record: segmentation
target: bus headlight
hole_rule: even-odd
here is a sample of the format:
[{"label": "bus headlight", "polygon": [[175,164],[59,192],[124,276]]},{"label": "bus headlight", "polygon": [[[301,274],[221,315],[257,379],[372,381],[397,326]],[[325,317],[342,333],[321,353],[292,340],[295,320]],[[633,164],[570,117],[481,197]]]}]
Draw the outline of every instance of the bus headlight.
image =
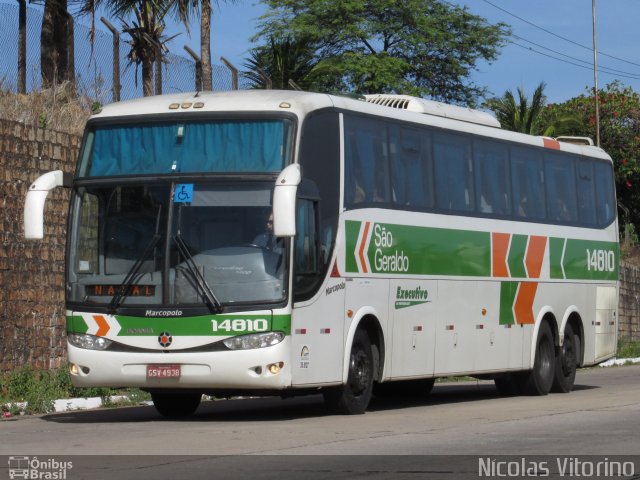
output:
[{"label": "bus headlight", "polygon": [[283,332],[269,332],[265,333],[260,333],[244,335],[233,337],[223,340],[223,344],[228,348],[232,350],[240,350],[262,348],[270,347],[282,342],[285,336]]},{"label": "bus headlight", "polygon": [[77,347],[85,349],[94,350],[105,350],[111,345],[111,341],[103,337],[98,337],[93,335],[85,334],[69,333],[67,337],[70,344]]}]

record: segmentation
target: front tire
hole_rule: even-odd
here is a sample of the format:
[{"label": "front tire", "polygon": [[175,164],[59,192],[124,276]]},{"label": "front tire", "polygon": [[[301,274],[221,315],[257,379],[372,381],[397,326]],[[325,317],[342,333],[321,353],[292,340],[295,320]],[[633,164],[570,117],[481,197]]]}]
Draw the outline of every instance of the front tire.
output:
[{"label": "front tire", "polygon": [[558,393],[567,393],[571,391],[574,385],[578,360],[578,349],[576,339],[577,338],[572,329],[571,325],[567,324],[565,328],[563,344],[558,350],[555,361],[555,372],[553,385],[551,391]]},{"label": "front tire", "polygon": [[201,394],[185,393],[175,393],[153,392],[151,395],[154,406],[161,415],[168,418],[177,418],[190,416],[196,411],[200,404],[202,396]]},{"label": "front tire", "polygon": [[523,393],[527,395],[540,396],[548,394],[551,389],[554,380],[555,372],[555,348],[552,331],[548,323],[543,321],[540,326],[537,338],[535,352],[534,366],[532,371],[523,374],[521,388]]},{"label": "front tire", "polygon": [[355,334],[350,355],[347,383],[338,387],[327,390],[323,393],[325,405],[331,413],[347,415],[362,414],[367,410],[372,394],[374,373],[373,368],[374,364],[371,343],[368,335],[364,329],[358,329]]}]

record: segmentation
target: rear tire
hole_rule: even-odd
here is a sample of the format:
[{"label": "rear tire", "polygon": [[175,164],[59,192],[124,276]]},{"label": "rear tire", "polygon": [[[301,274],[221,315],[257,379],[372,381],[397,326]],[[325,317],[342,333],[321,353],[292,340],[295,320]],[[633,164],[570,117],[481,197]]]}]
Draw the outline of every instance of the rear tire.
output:
[{"label": "rear tire", "polygon": [[351,350],[347,383],[338,387],[323,391],[325,405],[331,413],[347,415],[362,414],[366,411],[372,396],[374,374],[373,370],[374,364],[371,343],[368,335],[364,329],[358,329],[355,334]]},{"label": "rear tire", "polygon": [[571,325],[567,324],[565,328],[563,345],[557,350],[554,380],[551,391],[558,393],[567,393],[572,390],[575,380],[578,359],[576,340],[576,336],[573,331]]},{"label": "rear tire", "polygon": [[527,395],[540,396],[548,394],[551,389],[554,380],[555,372],[555,361],[556,357],[552,331],[548,323],[543,321],[540,326],[537,338],[535,352],[534,366],[532,370],[523,374],[521,386],[522,392]]},{"label": "rear tire", "polygon": [[173,393],[153,392],[151,395],[154,406],[161,415],[168,418],[177,418],[190,416],[196,411],[200,404],[202,396],[201,394],[185,393]]}]

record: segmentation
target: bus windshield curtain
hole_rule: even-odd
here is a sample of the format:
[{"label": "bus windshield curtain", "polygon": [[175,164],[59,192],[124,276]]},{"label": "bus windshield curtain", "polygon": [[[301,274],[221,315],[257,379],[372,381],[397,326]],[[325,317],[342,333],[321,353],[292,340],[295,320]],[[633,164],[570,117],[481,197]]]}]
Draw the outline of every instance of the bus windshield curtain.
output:
[{"label": "bus windshield curtain", "polygon": [[284,167],[285,135],[284,121],[273,121],[248,121],[149,125],[139,126],[134,125],[102,128],[96,129],[93,152],[90,158],[89,176],[129,175],[134,174],[165,174],[173,172],[191,173],[218,172],[278,172]]}]

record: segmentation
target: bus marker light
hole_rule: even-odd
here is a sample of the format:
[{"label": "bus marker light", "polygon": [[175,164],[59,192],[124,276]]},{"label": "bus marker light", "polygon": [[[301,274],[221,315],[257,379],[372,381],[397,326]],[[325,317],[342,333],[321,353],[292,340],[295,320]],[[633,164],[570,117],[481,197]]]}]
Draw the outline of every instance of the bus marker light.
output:
[{"label": "bus marker light", "polygon": [[283,102],[281,103],[280,103],[279,107],[282,108],[291,108],[291,104],[287,102]]},{"label": "bus marker light", "polygon": [[349,309],[347,312],[347,314],[348,318],[352,318],[353,316],[353,311]]},{"label": "bus marker light", "polygon": [[192,103],[188,102],[184,102],[186,103],[182,103],[181,106],[182,109],[187,109],[191,107],[192,105]]},{"label": "bus marker light", "polygon": [[202,108],[204,107],[204,103],[202,102],[197,102],[193,104],[193,108]]},{"label": "bus marker light", "polygon": [[486,308],[483,308],[481,312],[483,316],[486,316],[487,311]]},{"label": "bus marker light", "polygon": [[444,328],[446,328],[446,330],[450,331],[454,330],[455,326],[454,328],[454,325],[448,325]]},{"label": "bus marker light", "polygon": [[415,331],[419,332],[423,330],[422,326],[414,326],[413,329],[413,331]]},{"label": "bus marker light", "polygon": [[307,329],[305,328],[301,328],[303,329],[296,329],[295,332],[297,334],[303,335],[307,333]]},{"label": "bus marker light", "polygon": [[477,326],[476,324],[476,329],[482,330],[483,328],[484,330],[484,325],[482,324],[478,324]]},{"label": "bus marker light", "polygon": [[329,328],[323,328],[321,329],[320,330],[320,334],[329,334],[331,333],[331,329]]},{"label": "bus marker light", "polygon": [[179,108],[180,104],[178,103],[173,103],[169,105],[169,109],[174,110]]},{"label": "bus marker light", "polygon": [[277,363],[271,364],[267,367],[270,373],[275,375],[278,374],[283,367],[284,366],[284,362],[279,362]]}]

